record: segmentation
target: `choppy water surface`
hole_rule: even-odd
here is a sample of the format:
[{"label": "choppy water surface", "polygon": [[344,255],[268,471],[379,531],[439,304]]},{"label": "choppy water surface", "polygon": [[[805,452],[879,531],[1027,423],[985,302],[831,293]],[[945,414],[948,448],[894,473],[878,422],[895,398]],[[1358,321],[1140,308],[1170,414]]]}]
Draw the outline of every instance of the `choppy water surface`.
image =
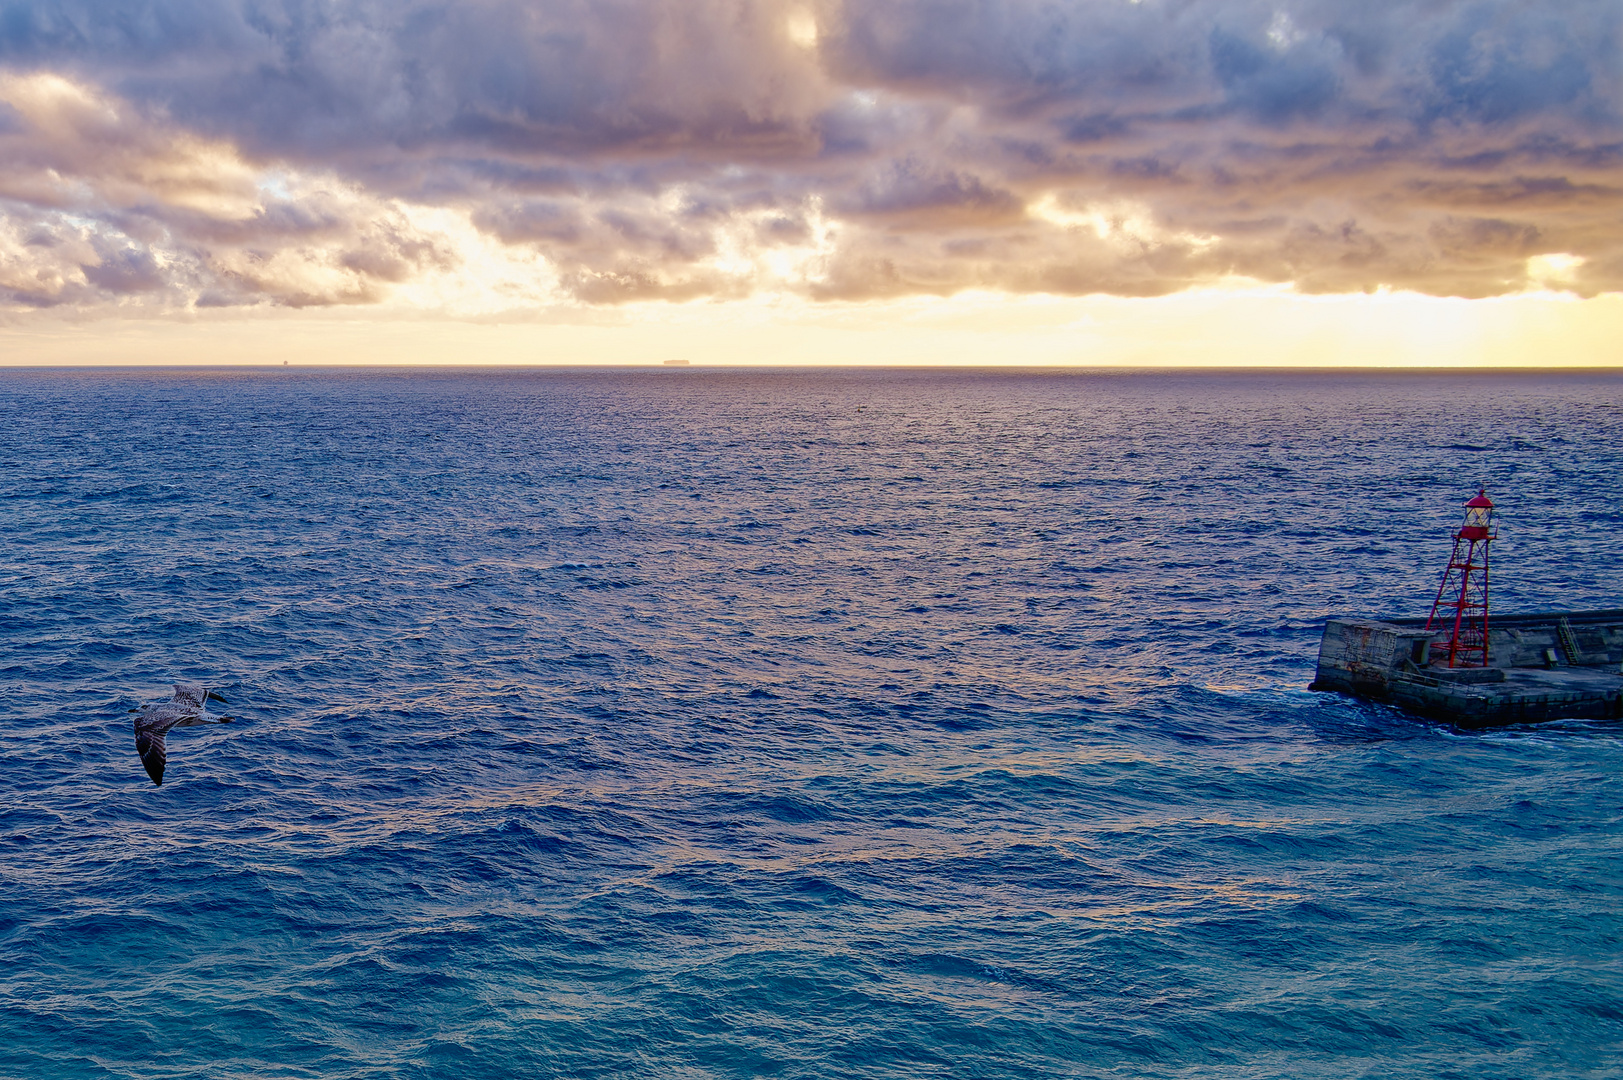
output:
[{"label": "choppy water surface", "polygon": [[[1306,689],[1324,615],[1425,613],[1463,500],[1485,482],[1504,515],[1494,588],[1500,610],[1623,605],[1623,377],[1613,376],[692,371],[0,373],[0,734],[0,1074],[10,1077],[1567,1077],[1623,1075],[1623,727],[1587,722],[1467,734]],[[223,687],[236,725],[176,729],[162,789],[141,771],[127,713],[185,677]]]}]

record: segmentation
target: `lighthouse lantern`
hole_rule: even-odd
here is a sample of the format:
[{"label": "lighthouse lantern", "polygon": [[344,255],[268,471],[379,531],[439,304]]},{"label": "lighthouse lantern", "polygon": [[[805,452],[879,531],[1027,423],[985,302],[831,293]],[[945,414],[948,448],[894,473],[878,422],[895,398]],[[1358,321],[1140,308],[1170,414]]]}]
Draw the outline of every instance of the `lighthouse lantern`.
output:
[{"label": "lighthouse lantern", "polygon": [[1460,532],[1468,539],[1488,540],[1492,538],[1494,506],[1483,490],[1479,488],[1479,494],[1465,504],[1466,510],[1465,520]]}]

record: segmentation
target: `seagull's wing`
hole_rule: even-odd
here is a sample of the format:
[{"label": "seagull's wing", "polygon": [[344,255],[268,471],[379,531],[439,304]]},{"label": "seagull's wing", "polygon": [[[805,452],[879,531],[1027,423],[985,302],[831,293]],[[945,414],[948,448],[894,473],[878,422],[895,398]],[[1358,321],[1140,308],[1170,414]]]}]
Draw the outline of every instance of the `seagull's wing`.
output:
[{"label": "seagull's wing", "polygon": [[170,729],[195,714],[193,710],[175,702],[146,706],[134,720],[134,728],[137,749],[148,774],[156,784],[161,785],[166,762],[165,736]]},{"label": "seagull's wing", "polygon": [[195,683],[176,683],[174,687],[173,703],[195,709],[203,709],[207,696],[207,690],[203,685]]},{"label": "seagull's wing", "polygon": [[159,724],[144,724],[138,719],[135,725],[136,747],[146,771],[156,785],[161,785],[166,763],[165,737],[167,726]]}]

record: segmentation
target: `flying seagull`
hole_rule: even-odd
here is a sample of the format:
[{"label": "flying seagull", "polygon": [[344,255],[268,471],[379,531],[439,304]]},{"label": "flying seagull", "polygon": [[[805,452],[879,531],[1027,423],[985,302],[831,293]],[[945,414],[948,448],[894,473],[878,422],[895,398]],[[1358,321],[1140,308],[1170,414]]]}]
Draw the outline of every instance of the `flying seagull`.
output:
[{"label": "flying seagull", "polygon": [[209,723],[227,723],[232,718],[212,715],[207,712],[207,701],[211,699],[225,703],[224,697],[196,683],[176,683],[172,701],[144,706],[134,721],[136,746],[146,770],[155,784],[161,785],[166,763],[165,735],[173,727]]}]

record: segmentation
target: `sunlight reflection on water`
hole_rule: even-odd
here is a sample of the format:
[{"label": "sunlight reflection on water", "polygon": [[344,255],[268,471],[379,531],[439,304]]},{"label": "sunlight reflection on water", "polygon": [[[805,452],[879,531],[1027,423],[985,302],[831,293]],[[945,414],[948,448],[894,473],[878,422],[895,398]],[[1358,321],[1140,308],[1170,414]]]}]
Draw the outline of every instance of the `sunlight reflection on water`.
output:
[{"label": "sunlight reflection on water", "polygon": [[[1466,735],[1305,689],[1326,613],[1411,614],[1427,602],[1461,498],[1485,482],[1505,510],[1495,589],[1504,607],[1616,606],[1621,379],[1614,376],[686,371],[84,373],[0,371],[4,733],[29,764],[0,780],[0,1000],[10,1033],[0,1072],[33,1077],[208,1075],[379,1077],[535,1075],[1080,1076],[1609,1075],[1618,972],[1604,961],[1619,933],[1618,726],[1588,723]],[[225,688],[239,725],[177,733],[161,790],[141,775],[125,712],[185,676]],[[1490,454],[1447,451],[1488,431],[1518,435]]]}]

